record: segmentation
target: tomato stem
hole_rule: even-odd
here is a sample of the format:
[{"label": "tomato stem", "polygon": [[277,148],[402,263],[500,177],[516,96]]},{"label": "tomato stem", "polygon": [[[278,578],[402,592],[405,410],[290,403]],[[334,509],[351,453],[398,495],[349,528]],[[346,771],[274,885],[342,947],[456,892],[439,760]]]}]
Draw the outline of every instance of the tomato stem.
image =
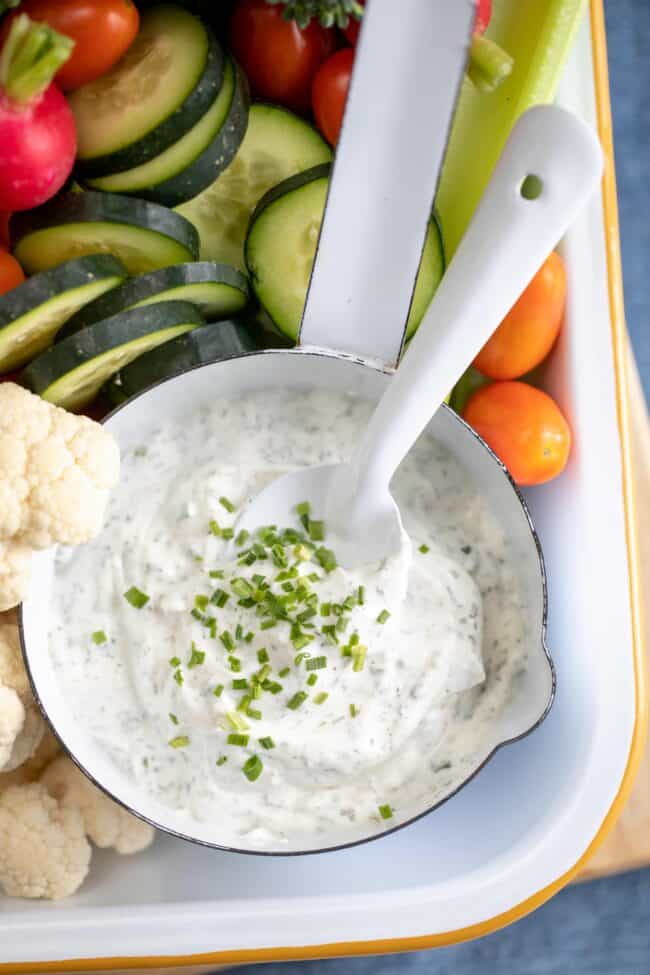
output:
[{"label": "tomato stem", "polygon": [[9,98],[19,103],[27,103],[36,98],[48,88],[58,70],[69,58],[74,46],[74,41],[66,36],[55,31],[46,24],[32,22],[27,15],[23,14],[14,19],[0,55],[0,86]]},{"label": "tomato stem", "polygon": [[484,92],[492,92],[511,74],[514,62],[511,56],[493,41],[478,33],[474,33],[470,48],[470,58],[467,73],[469,78],[477,89]]}]

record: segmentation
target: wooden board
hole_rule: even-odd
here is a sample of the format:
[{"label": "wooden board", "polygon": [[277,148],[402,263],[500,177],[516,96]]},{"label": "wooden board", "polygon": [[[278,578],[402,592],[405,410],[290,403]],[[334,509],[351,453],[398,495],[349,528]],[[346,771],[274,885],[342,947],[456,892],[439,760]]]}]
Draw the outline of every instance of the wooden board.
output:
[{"label": "wooden board", "polygon": [[[650,747],[646,747],[646,752],[637,776],[631,796],[618,822],[579,878],[583,880],[650,865]],[[650,428],[647,409],[636,366],[630,353],[628,369],[633,445],[633,458],[636,486],[637,528],[640,545],[642,575],[646,597],[646,649],[650,655]],[[650,676],[650,659],[647,670]]]}]

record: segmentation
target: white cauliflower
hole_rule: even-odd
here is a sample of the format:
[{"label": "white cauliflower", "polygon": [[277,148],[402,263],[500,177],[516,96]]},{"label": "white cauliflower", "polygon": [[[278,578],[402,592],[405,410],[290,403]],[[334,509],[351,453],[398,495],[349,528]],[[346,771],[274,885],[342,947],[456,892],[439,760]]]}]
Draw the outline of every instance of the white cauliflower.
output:
[{"label": "white cauliflower", "polygon": [[0,623],[0,771],[10,771],[17,768],[34,754],[43,736],[45,726],[44,721],[32,696],[28,679],[22,660],[17,626],[10,623]]},{"label": "white cauliflower", "polygon": [[47,767],[40,780],[45,785],[52,796],[59,801],[61,807],[78,809],[82,816],[86,832],[92,842],[99,848],[113,847],[119,854],[131,854],[141,851],[150,845],[154,836],[154,829],[119,806],[92,784],[70,759],[62,755]]},{"label": "white cauliflower", "polygon": [[25,597],[30,580],[32,551],[30,547],[21,543],[13,541],[4,541],[0,538],[0,612],[4,611],[19,604]]},{"label": "white cauliflower", "polygon": [[74,545],[89,541],[101,528],[109,491],[119,478],[119,449],[111,434],[89,418],[72,414],[50,404],[19,386],[6,382],[0,385],[0,539],[42,549],[56,543]]},{"label": "white cauliflower", "polygon": [[75,892],[87,876],[91,854],[91,848],[85,835],[83,817],[77,808],[61,806],[40,782],[23,785],[12,786],[0,794],[0,885],[9,896],[56,899],[67,896]]},{"label": "white cauliflower", "polygon": [[21,785],[37,781],[42,771],[61,751],[58,741],[50,731],[46,729],[42,739],[33,756],[16,769],[10,772],[0,771],[0,793],[14,785]]}]

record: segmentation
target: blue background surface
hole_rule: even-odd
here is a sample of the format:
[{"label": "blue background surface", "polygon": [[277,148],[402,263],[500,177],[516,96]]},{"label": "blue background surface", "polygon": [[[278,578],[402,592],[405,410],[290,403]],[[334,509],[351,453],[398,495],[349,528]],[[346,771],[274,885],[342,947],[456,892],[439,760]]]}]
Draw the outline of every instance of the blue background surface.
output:
[{"label": "blue background surface", "polygon": [[[451,948],[395,956],[256,966],[237,970],[272,975],[453,975],[604,975],[650,975],[650,869],[567,888],[538,911],[505,930],[475,942]],[[605,0],[608,35],[611,91],[613,107],[624,276],[626,316],[646,394],[650,398],[650,160],[650,0]]]}]

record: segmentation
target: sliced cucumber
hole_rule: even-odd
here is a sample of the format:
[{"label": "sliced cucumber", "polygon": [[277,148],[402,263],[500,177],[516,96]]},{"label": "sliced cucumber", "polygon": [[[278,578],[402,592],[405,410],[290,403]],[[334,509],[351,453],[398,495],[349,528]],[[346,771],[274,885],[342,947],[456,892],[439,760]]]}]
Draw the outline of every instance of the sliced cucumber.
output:
[{"label": "sliced cucumber", "polygon": [[113,403],[120,404],[143,390],[163,380],[179,374],[193,367],[253,351],[258,347],[248,328],[241,322],[227,320],[203,325],[141,356],[123,369],[107,384],[106,392]]},{"label": "sliced cucumber", "polygon": [[181,8],[173,5],[161,5],[144,13],[138,35],[126,54],[108,73],[68,95],[77,126],[79,168],[87,176],[115,172],[138,165],[155,156],[176,141],[200,119],[212,103],[222,81],[223,59],[221,49],[200,20]]},{"label": "sliced cucumber", "polygon": [[196,305],[207,318],[222,318],[236,313],[244,307],[248,300],[248,285],[246,277],[234,268],[209,262],[196,262],[165,268],[129,279],[120,286],[86,305],[70,318],[57,337],[57,342],[95,323],[127,309],[170,300],[188,301]]},{"label": "sliced cucumber", "polygon": [[140,197],[170,206],[179,204],[191,198],[211,184],[217,176],[231,161],[243,139],[247,124],[249,99],[247,82],[239,69],[229,59],[222,88],[213,104],[200,121],[178,141],[152,160],[132,169],[112,175],[88,180],[87,185],[100,190],[124,193],[137,193]]},{"label": "sliced cucumber", "polygon": [[245,268],[243,249],[250,216],[256,204],[271,187],[294,174],[331,160],[331,149],[312,126],[286,109],[274,105],[254,104],[250,108],[246,133],[240,147],[231,163],[216,180],[201,193],[177,208],[199,230],[202,259],[213,260]]},{"label": "sliced cucumber", "polygon": [[58,330],[78,309],[120,283],[128,274],[119,260],[109,255],[99,254],[84,257],[69,261],[52,270],[37,274],[0,297],[0,373],[16,369],[47,348]]},{"label": "sliced cucumber", "polygon": [[204,323],[204,318],[191,303],[179,301],[172,301],[129,310],[96,323],[71,336],[44,352],[23,371],[20,378],[22,383],[45,400],[72,411],[80,410],[96,396],[106,381],[120,369],[145,352]]},{"label": "sliced cucumber", "polygon": [[[246,242],[245,255],[253,289],[276,327],[292,339],[297,339],[320,229],[328,186],[329,166],[325,165],[293,176],[268,192],[259,203],[252,217]],[[432,217],[425,242],[407,326],[407,337],[411,336],[418,326],[442,276],[444,269],[444,253],[440,231],[436,220]]]},{"label": "sliced cucumber", "polygon": [[94,192],[66,193],[33,210],[15,214],[11,218],[10,232],[14,244],[13,251],[26,272],[30,274],[49,269],[70,258],[99,252],[112,254],[121,259],[129,272],[135,274],[198,258],[199,243],[196,229],[179,214],[157,204],[119,195]]}]

